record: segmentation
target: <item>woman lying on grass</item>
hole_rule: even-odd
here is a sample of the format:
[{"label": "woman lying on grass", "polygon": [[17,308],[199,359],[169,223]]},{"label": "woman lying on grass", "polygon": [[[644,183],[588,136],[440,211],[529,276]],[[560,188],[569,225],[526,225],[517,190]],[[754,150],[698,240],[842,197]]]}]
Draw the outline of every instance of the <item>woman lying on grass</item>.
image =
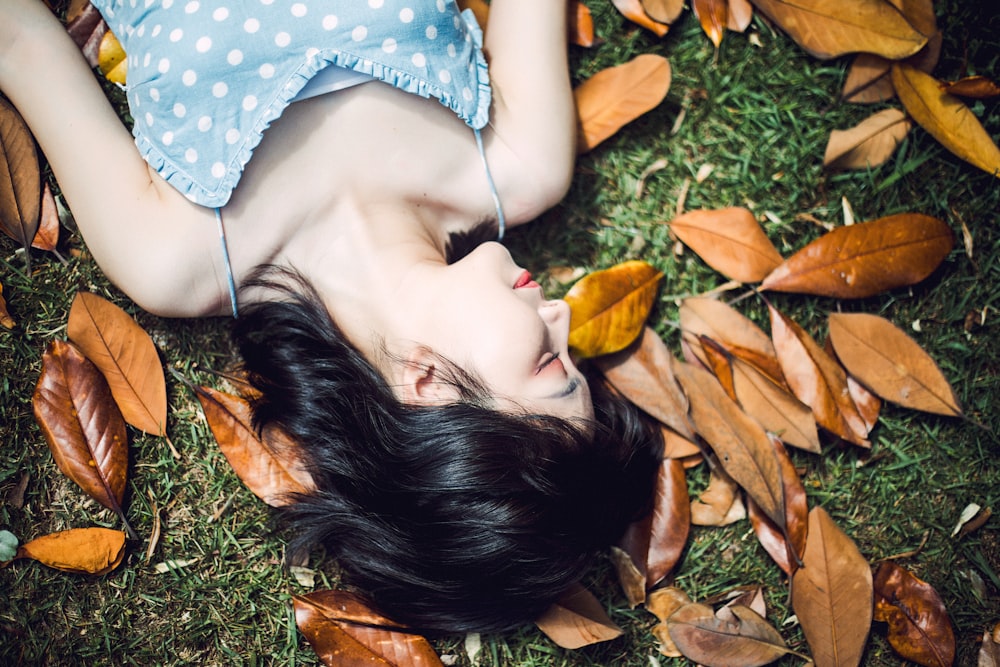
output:
[{"label": "woman lying on grass", "polygon": [[128,53],[128,97],[136,141],[130,137],[77,49],[41,0],[5,0],[0,7],[0,88],[24,115],[48,159],[90,250],[108,277],[143,308],[165,317],[235,316],[234,335],[252,383],[262,396],[254,404],[256,424],[278,423],[303,446],[317,489],[288,509],[300,549],[322,542],[349,576],[389,616],[422,630],[502,630],[532,619],[583,573],[587,558],[618,536],[649,498],[657,446],[629,405],[586,379],[567,354],[569,309],[563,301],[545,301],[540,288],[495,239],[556,203],[568,187],[574,155],[574,116],[567,72],[564,0],[493,0],[485,45],[471,12],[460,14],[452,0],[332,0],[298,3],[220,0],[101,1],[99,8]]}]

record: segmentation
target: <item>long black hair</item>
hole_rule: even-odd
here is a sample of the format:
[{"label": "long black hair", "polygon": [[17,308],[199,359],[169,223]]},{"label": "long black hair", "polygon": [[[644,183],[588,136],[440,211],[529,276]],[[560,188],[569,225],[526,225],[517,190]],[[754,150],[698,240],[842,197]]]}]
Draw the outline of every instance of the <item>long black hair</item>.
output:
[{"label": "long black hair", "polygon": [[581,424],[546,415],[514,414],[492,409],[488,388],[471,373],[443,363],[461,396],[457,403],[430,407],[401,403],[377,369],[344,337],[309,282],[291,271],[270,271],[251,284],[273,290],[277,299],[247,305],[232,330],[250,381],[260,395],[253,403],[256,426],[277,423],[302,446],[317,488],[283,510],[293,529],[292,553],[321,543],[338,561],[350,582],[369,596],[381,611],[396,621],[426,632],[503,631],[534,619],[571,584],[583,577],[588,561],[600,549],[617,540],[624,529],[648,504],[660,450],[656,433],[648,428],[636,409],[592,380],[595,423]]}]

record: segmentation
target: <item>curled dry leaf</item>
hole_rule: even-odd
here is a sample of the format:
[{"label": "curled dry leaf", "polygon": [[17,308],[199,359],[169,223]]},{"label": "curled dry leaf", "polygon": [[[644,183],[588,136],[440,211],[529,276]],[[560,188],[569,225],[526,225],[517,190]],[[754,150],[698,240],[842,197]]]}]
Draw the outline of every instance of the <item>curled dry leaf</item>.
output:
[{"label": "curled dry leaf", "polygon": [[1000,149],[972,111],[960,100],[942,89],[938,81],[934,77],[906,64],[898,63],[893,65],[891,73],[893,84],[906,110],[921,126],[947,149],[962,159],[996,177],[1000,177]]},{"label": "curled dry leaf", "polygon": [[765,514],[780,524],[785,514],[781,479],[776,458],[767,435],[761,426],[744,412],[727,396],[719,383],[707,371],[688,364],[675,362],[675,374],[688,397],[691,408],[691,417],[697,431],[712,448],[726,472],[757,502]]},{"label": "curled dry leaf", "polygon": [[536,626],[558,646],[569,649],[573,649],[613,639],[621,635],[623,631],[610,619],[601,604],[588,590],[577,584],[572,587],[540,617],[535,622]]},{"label": "curled dry leaf", "polygon": [[675,611],[666,621],[671,638],[681,653],[688,659],[707,666],[748,667],[768,664],[787,654],[794,652],[787,648],[782,638],[775,628],[750,608],[740,605],[721,608],[718,613],[705,604],[691,603]]},{"label": "curled dry leaf", "polygon": [[754,4],[792,37],[795,42],[812,55],[824,59],[855,52],[874,53],[893,60],[901,59],[914,54],[926,43],[927,37],[916,30],[898,9],[883,0],[841,0],[837,2],[822,0],[754,0]]},{"label": "curled dry leaf", "polygon": [[97,575],[103,575],[117,568],[124,558],[125,534],[121,531],[98,527],[65,530],[40,537],[19,547],[15,559],[25,558],[34,560],[58,570],[74,573]]},{"label": "curled dry leaf", "polygon": [[785,522],[781,525],[777,525],[767,517],[761,514],[752,500],[748,504],[748,512],[751,522],[761,544],[772,558],[786,574],[792,575],[798,569],[806,544],[808,529],[808,505],[804,487],[792,461],[780,440],[772,436],[771,440],[778,459],[783,485],[786,513]]},{"label": "curled dry leaf", "polygon": [[727,277],[745,283],[761,281],[783,262],[783,258],[764,233],[757,220],[749,210],[740,206],[716,210],[696,210],[680,215],[669,223],[671,231],[710,266]]},{"label": "curled dry leaf", "polygon": [[739,487],[733,479],[722,470],[711,470],[709,484],[697,499],[691,501],[690,506],[691,524],[701,526],[724,526],[744,519],[747,515],[746,508],[739,494]]},{"label": "curled dry leaf", "polygon": [[671,354],[662,339],[649,327],[644,327],[638,339],[626,349],[616,353],[595,358],[594,362],[608,381],[632,403],[689,440],[694,440],[694,432],[687,415],[689,405],[672,372]]},{"label": "curled dry leaf", "polygon": [[776,434],[785,443],[813,453],[820,453],[821,447],[815,420],[811,409],[800,401],[783,386],[777,384],[751,364],[739,358],[733,358],[731,362],[733,374],[733,382],[736,399],[745,412],[758,421],[768,432]]},{"label": "curled dry leaf", "polygon": [[726,28],[729,22],[729,9],[728,0],[692,0],[692,8],[699,21],[704,32],[717,49],[720,45]]},{"label": "curled dry leaf", "polygon": [[347,591],[324,590],[301,596],[292,595],[297,626],[312,646],[318,657],[329,667],[442,667],[442,663],[425,637],[401,631],[400,626],[371,609],[363,599]]},{"label": "curled dry leaf", "polygon": [[669,25],[652,18],[645,8],[641,0],[612,0],[613,4],[624,17],[640,26],[648,29],[661,38],[669,29]]},{"label": "curled dry leaf", "polygon": [[106,381],[96,366],[91,362],[72,344],[57,340],[50,343],[42,359],[42,371],[32,399],[34,414],[48,443],[56,464],[62,472],[102,505],[124,517],[121,505],[125,493],[128,459],[128,448],[125,424]]},{"label": "curled dry leaf", "polygon": [[577,282],[564,296],[571,309],[569,345],[581,357],[590,357],[618,352],[629,346],[642,332],[664,275],[646,262],[628,261],[610,268],[592,273]]},{"label": "curled dry leaf", "polygon": [[945,605],[934,588],[903,568],[890,561],[884,561],[879,566],[874,579],[874,620],[889,624],[888,639],[893,648],[906,659],[928,667],[950,667],[955,660],[956,642],[952,626]]},{"label": "curled dry leaf", "polygon": [[7,329],[13,329],[17,324],[8,311],[6,301],[3,296],[3,285],[0,283],[0,325]]},{"label": "curled dry leaf", "polygon": [[119,41],[111,31],[107,31],[101,39],[98,49],[98,67],[108,80],[119,85],[125,85],[127,74],[127,60],[125,51]]},{"label": "curled dry leaf", "polygon": [[825,152],[823,163],[826,167],[845,169],[862,169],[883,164],[895,151],[898,145],[909,131],[911,124],[901,110],[890,108],[877,112],[854,127],[844,131],[836,130],[832,131]]},{"label": "curled dry leaf", "polygon": [[792,580],[791,596],[793,608],[806,636],[816,667],[852,667],[860,663],[870,628],[873,611],[873,581],[870,567],[853,542],[836,524],[823,508],[815,507],[809,513],[808,538],[803,558],[803,566],[796,571]]},{"label": "curled dry leaf", "polygon": [[915,341],[889,321],[879,316],[862,313],[831,313],[829,317],[830,339],[839,359],[853,376],[883,399],[913,409],[951,416],[961,416],[962,410],[951,386],[937,365]]},{"label": "curled dry leaf", "polygon": [[41,177],[34,139],[20,114],[6,99],[0,98],[0,229],[25,248],[30,246],[38,228],[41,196]]},{"label": "curled dry leaf", "polygon": [[659,105],[665,97],[671,82],[671,69],[668,61],[661,56],[653,54],[642,54],[627,62],[601,71],[579,85],[574,91],[579,127],[577,148],[579,153],[585,153],[616,133],[620,128]]},{"label": "curled dry leaf", "polygon": [[43,186],[38,229],[32,241],[32,247],[40,250],[51,251],[58,246],[60,224],[57,204],[47,181]]},{"label": "curled dry leaf", "polygon": [[650,593],[646,608],[661,621],[651,631],[659,643],[659,652],[663,655],[670,657],[682,657],[682,653],[677,648],[670,636],[666,620],[670,616],[678,609],[692,602],[687,593],[677,587],[668,587],[655,590]]},{"label": "curled dry leaf", "polygon": [[917,283],[930,275],[947,256],[954,244],[954,234],[943,221],[927,215],[906,213],[889,216],[873,221],[839,227],[825,234],[795,253],[763,280],[760,286],[762,290],[811,294],[841,298],[864,298],[888,290]]},{"label": "curled dry leaf", "polygon": [[288,504],[294,494],[306,494],[314,488],[311,477],[302,464],[297,445],[280,430],[273,426],[266,427],[260,438],[253,427],[250,407],[246,400],[201,385],[194,388],[219,447],[237,475],[251,491],[269,505],[279,507]]},{"label": "curled dry leaf", "polygon": [[956,81],[948,82],[941,84],[944,91],[952,95],[980,99],[995,97],[1000,95],[1000,85],[989,78],[979,75],[962,78]]},{"label": "curled dry leaf", "polygon": [[570,43],[586,48],[592,47],[594,41],[594,28],[592,15],[590,10],[582,0],[574,0],[569,4],[568,25],[568,39]]},{"label": "curled dry leaf", "polygon": [[796,397],[811,408],[816,421],[821,427],[850,442],[863,447],[869,447],[867,423],[859,413],[848,388],[846,372],[802,327],[769,304],[775,346],[786,380]]},{"label": "curled dry leaf", "polygon": [[131,425],[148,433],[164,435],[166,422],[166,389],[163,369],[153,341],[145,331],[122,309],[98,295],[86,292],[78,292],[71,307],[67,329],[69,337],[102,372],[125,419]]}]

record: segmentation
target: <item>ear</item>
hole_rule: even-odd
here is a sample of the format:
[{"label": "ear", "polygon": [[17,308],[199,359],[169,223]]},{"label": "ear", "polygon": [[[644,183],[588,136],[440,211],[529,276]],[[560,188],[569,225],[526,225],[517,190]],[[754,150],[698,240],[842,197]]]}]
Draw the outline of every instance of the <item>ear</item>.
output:
[{"label": "ear", "polygon": [[397,380],[395,387],[397,395],[403,403],[425,406],[443,405],[456,402],[461,398],[458,390],[452,383],[443,380],[438,359],[430,349],[425,346],[416,345],[407,355],[396,372]]}]

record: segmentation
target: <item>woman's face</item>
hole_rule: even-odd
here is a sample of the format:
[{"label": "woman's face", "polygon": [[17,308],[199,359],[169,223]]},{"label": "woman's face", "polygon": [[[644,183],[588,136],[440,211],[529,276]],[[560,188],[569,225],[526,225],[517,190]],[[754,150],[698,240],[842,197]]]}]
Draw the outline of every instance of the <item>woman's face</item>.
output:
[{"label": "woman's face", "polygon": [[450,265],[425,266],[407,290],[408,309],[419,323],[414,339],[426,345],[434,352],[478,376],[489,388],[502,409],[506,407],[565,418],[593,418],[593,408],[589,388],[583,376],[570,359],[567,343],[570,317],[569,305],[563,300],[545,300],[541,289],[528,273],[515,264],[506,248],[494,241],[479,246],[464,258]]}]

